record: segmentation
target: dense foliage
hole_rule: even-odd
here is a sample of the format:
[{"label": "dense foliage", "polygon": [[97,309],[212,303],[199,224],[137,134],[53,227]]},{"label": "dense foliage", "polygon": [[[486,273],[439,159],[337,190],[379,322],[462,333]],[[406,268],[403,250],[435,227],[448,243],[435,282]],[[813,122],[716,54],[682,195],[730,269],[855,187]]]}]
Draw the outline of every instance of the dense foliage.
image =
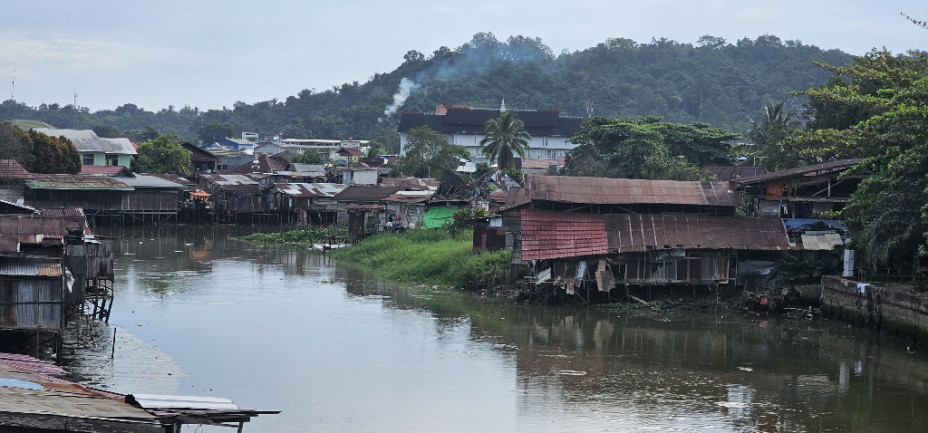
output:
[{"label": "dense foliage", "polygon": [[261,233],[256,233],[242,237],[241,239],[251,242],[268,244],[277,246],[291,244],[302,245],[306,246],[315,243],[319,243],[328,240],[340,240],[348,238],[348,231],[346,226],[328,226],[312,229],[302,229],[292,230],[285,232]]},{"label": "dense foliage", "polygon": [[407,143],[405,147],[405,157],[395,165],[393,175],[417,177],[437,177],[445,170],[454,171],[460,162],[460,158],[465,158],[470,155],[464,147],[451,144],[446,135],[437,133],[425,126],[421,126],[410,130],[407,134]]},{"label": "dense foliage", "polygon": [[885,51],[875,51],[854,60],[854,64],[846,67],[820,65],[836,75],[827,84],[809,89],[810,117],[816,119],[811,129],[802,132],[788,143],[796,154],[810,161],[855,157],[868,158],[849,175],[867,175],[840,216],[858,230],[853,242],[872,261],[893,265],[907,264],[916,265],[919,249],[925,247],[928,228],[928,112],[928,57],[919,51],[897,56]]},{"label": "dense foliage", "polygon": [[732,140],[739,139],[741,135],[699,123],[686,124],[662,122],[656,117],[645,117],[634,121],[596,117],[584,120],[582,131],[570,139],[580,145],[569,153],[565,160],[565,175],[678,180],[697,180],[700,166],[718,164],[730,164],[730,151]]},{"label": "dense foliage", "polygon": [[[290,137],[311,138],[365,138],[383,143],[391,153],[398,151],[397,114],[385,114],[385,107],[393,103],[400,82],[405,77],[413,90],[401,105],[406,111],[430,111],[440,102],[497,107],[503,98],[514,108],[563,108],[564,115],[585,116],[590,106],[597,115],[628,118],[658,114],[671,122],[703,122],[737,131],[747,130],[746,114],[758,113],[765,99],[786,100],[790,91],[826,81],[828,73],[812,66],[812,60],[837,65],[850,63],[850,55],[764,34],[754,40],[746,38],[730,43],[721,38],[705,36],[696,45],[663,39],[642,43],[615,37],[586,50],[555,54],[537,38],[513,36],[502,42],[490,33],[480,33],[458,48],[441,47],[429,55],[410,50],[393,72],[374,74],[368,81],[347,83],[327,89],[305,89],[283,100],[274,99],[251,103],[237,102],[232,106],[201,111],[199,107],[168,107],[152,113],[129,102],[112,110],[91,111],[71,105],[43,104],[34,108],[9,100],[0,105],[0,119],[38,119],[60,128],[90,128],[144,133],[147,126],[192,142],[228,134],[228,129],[210,137],[199,136],[207,125],[228,124],[236,131],[249,131],[269,135],[281,132]],[[135,137],[143,142],[155,136]]]},{"label": "dense foliage", "polygon": [[137,149],[138,154],[133,162],[132,171],[143,173],[168,173],[190,176],[191,156],[192,152],[186,149],[170,134],[163,134],[154,139],[139,143]]},{"label": "dense foliage", "polygon": [[35,173],[54,174],[76,174],[80,172],[82,164],[81,157],[76,148],[70,140],[63,136],[57,137],[53,136],[49,136],[31,129],[28,134],[32,144],[32,150],[34,157],[34,161],[31,172]]},{"label": "dense foliage", "polygon": [[10,159],[15,160],[28,171],[31,171],[35,160],[32,141],[28,134],[17,126],[9,122],[2,122],[0,125],[0,159]]}]

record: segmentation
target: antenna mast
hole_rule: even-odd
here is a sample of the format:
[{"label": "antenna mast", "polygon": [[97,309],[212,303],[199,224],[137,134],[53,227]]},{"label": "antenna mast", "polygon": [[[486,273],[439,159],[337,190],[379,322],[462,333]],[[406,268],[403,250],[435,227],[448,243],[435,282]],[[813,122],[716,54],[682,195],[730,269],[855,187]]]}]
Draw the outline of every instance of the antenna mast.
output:
[{"label": "antenna mast", "polygon": [[13,119],[14,109],[16,104],[15,103],[15,76],[17,67],[17,63],[14,62],[14,69],[12,78],[11,89],[11,103],[9,119],[11,122]]}]

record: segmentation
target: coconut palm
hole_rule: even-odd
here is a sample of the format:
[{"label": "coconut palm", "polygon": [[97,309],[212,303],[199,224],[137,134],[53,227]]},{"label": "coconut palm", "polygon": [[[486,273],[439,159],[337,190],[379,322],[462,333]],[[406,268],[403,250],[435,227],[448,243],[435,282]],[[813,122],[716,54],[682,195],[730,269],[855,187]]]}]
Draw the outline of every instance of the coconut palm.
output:
[{"label": "coconut palm", "polygon": [[779,170],[798,166],[800,162],[796,154],[783,147],[784,142],[788,139],[799,129],[801,125],[795,112],[786,110],[784,102],[775,102],[765,100],[760,123],[748,117],[751,126],[745,135],[752,140],[757,147],[758,155],[764,159],[763,164],[768,170]]},{"label": "coconut palm", "polygon": [[510,111],[505,111],[498,118],[489,120],[485,124],[485,136],[479,143],[481,147],[481,153],[488,158],[491,164],[496,162],[499,168],[504,170],[513,165],[514,153],[524,159],[528,150],[531,137],[524,129],[524,123],[520,120]]}]

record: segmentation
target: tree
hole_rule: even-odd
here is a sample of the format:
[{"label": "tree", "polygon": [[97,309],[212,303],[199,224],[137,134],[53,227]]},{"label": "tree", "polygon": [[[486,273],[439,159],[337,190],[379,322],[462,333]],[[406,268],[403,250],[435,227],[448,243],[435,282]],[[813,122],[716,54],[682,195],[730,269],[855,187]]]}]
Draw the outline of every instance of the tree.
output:
[{"label": "tree", "polygon": [[710,127],[704,123],[681,124],[660,122],[660,117],[648,116],[634,121],[597,117],[585,119],[581,132],[571,138],[572,142],[581,144],[567,154],[565,161],[565,174],[575,176],[593,176],[656,179],[693,180],[698,179],[698,167],[707,164],[727,163],[731,141],[741,136],[732,132]]},{"label": "tree", "polygon": [[35,158],[32,171],[36,173],[53,174],[76,174],[80,172],[82,163],[80,155],[76,148],[70,140],[62,136],[59,137],[49,136],[31,129],[29,136],[33,144],[33,154]]},{"label": "tree", "polygon": [[460,165],[460,159],[469,156],[467,150],[462,146],[454,145],[450,143],[445,135],[437,133],[427,127],[421,126],[410,130],[407,135],[406,153],[397,164],[395,168],[396,174],[401,176],[424,177],[438,176],[445,169],[453,171]]},{"label": "tree", "polygon": [[10,122],[5,121],[0,124],[0,159],[14,159],[28,171],[32,171],[32,169],[35,158],[33,154],[33,144],[28,134],[18,127]]},{"label": "tree", "polygon": [[489,159],[490,163],[497,162],[499,168],[505,170],[514,164],[514,153],[524,160],[532,136],[524,130],[524,123],[516,117],[513,111],[505,111],[498,118],[485,121],[485,137],[480,140],[481,153]]},{"label": "tree", "polygon": [[160,135],[159,131],[150,126],[146,125],[143,129],[139,130],[129,130],[125,131],[127,135],[131,136],[140,142],[144,141],[148,141],[152,140],[156,138]]},{"label": "tree", "polygon": [[208,122],[197,130],[197,135],[202,145],[210,145],[222,139],[233,137],[236,135],[236,131],[231,124],[219,122]]},{"label": "tree", "polygon": [[918,51],[895,56],[885,50],[871,52],[846,67],[820,66],[834,73],[838,79],[833,79],[825,86],[814,87],[806,91],[812,101],[825,101],[825,104],[811,104],[810,117],[817,115],[817,108],[826,107],[829,113],[845,113],[856,122],[849,122],[836,117],[825,127],[804,131],[788,142],[794,151],[807,158],[827,161],[838,158],[862,157],[867,159],[844,176],[866,176],[840,215],[856,232],[853,243],[870,261],[891,265],[917,265],[919,251],[926,247],[926,231],[928,227],[928,112],[928,56]]},{"label": "tree", "polygon": [[138,154],[133,163],[133,171],[145,173],[163,173],[178,174],[184,176],[190,176],[191,152],[184,148],[182,144],[177,142],[173,134],[162,134],[156,138],[138,144],[137,150]]},{"label": "tree", "polygon": [[321,153],[313,149],[307,149],[302,153],[293,158],[292,163],[314,164],[318,165],[326,163]]},{"label": "tree", "polygon": [[756,155],[761,157],[762,165],[768,170],[773,171],[796,167],[800,165],[801,161],[796,153],[784,147],[785,142],[797,132],[801,126],[796,112],[784,109],[785,102],[775,102],[766,100],[763,107],[760,122],[748,117],[751,126],[745,135],[752,140],[756,147]]}]

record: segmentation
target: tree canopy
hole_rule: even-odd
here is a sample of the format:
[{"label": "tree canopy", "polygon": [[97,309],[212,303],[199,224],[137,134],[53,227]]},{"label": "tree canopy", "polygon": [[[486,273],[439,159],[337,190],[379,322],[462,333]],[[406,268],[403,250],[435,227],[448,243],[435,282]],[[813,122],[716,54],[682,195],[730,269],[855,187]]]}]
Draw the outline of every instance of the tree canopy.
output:
[{"label": "tree canopy", "polygon": [[410,130],[407,135],[407,143],[404,156],[397,164],[394,169],[397,176],[430,177],[438,176],[445,170],[455,171],[460,162],[460,158],[465,158],[470,155],[463,146],[454,145],[450,143],[445,135],[437,133],[427,127],[421,126]]},{"label": "tree canopy", "polygon": [[169,173],[190,176],[191,156],[192,152],[183,147],[172,134],[162,134],[155,138],[138,144],[137,150],[138,154],[133,163],[133,171],[144,173]]},{"label": "tree canopy", "polygon": [[572,137],[571,141],[580,145],[566,155],[564,175],[680,180],[695,180],[698,176],[698,167],[711,164],[730,164],[729,152],[732,140],[739,139],[741,135],[700,123],[685,124],[661,122],[658,117],[646,117],[634,121],[601,117],[595,117],[584,120],[581,132]]},{"label": "tree canopy", "polygon": [[10,122],[2,122],[0,125],[0,159],[14,159],[28,171],[32,171],[35,158],[33,151],[33,144],[31,139],[28,134],[18,127]]},{"label": "tree canopy", "polygon": [[524,159],[530,143],[531,137],[524,129],[524,123],[516,117],[513,111],[505,111],[498,118],[487,120],[485,124],[485,137],[479,142],[481,153],[492,163],[497,162],[500,169],[505,170],[514,164],[514,154]]},{"label": "tree canopy", "polygon": [[812,128],[802,132],[788,143],[797,154],[809,160],[817,161],[855,157],[867,158],[850,175],[867,175],[840,216],[859,231],[853,242],[869,259],[885,263],[917,263],[916,256],[926,245],[925,233],[928,228],[928,112],[928,57],[922,52],[894,55],[885,50],[875,51],[856,59],[852,65],[844,67],[820,64],[836,76],[826,84],[804,91],[810,98],[810,116],[824,119],[811,124]]},{"label": "tree canopy", "polygon": [[204,147],[223,139],[236,136],[234,127],[230,124],[226,123],[212,121],[214,122],[208,122],[198,129],[197,136]]},{"label": "tree canopy", "polygon": [[49,136],[31,129],[29,136],[33,146],[33,154],[35,158],[32,168],[32,172],[36,173],[51,174],[76,174],[80,172],[82,164],[81,157],[76,148],[70,140],[63,136],[58,137]]}]

